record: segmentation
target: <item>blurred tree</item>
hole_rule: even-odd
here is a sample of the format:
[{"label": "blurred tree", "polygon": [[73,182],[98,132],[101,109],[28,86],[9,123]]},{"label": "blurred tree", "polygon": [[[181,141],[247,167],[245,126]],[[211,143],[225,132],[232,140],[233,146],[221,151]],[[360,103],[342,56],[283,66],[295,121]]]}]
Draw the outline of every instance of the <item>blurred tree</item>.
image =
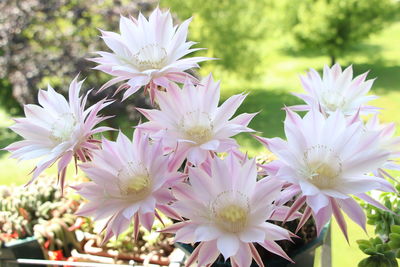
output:
[{"label": "blurred tree", "polygon": [[366,1],[354,0],[303,0],[296,4],[297,17],[293,25],[293,33],[299,47],[303,48],[320,50],[322,52],[328,54],[331,60],[331,64],[335,63],[336,57],[341,55],[347,50],[370,35],[383,29],[387,24],[395,19],[399,11],[400,2],[395,0],[370,0]]},{"label": "blurred tree", "polygon": [[[79,73],[81,79],[86,77],[85,88],[98,88],[111,77],[99,71],[90,70],[95,64],[84,59],[94,56],[90,53],[99,50],[107,50],[99,36],[98,28],[119,32],[119,22],[120,14],[136,16],[140,10],[146,14],[154,8],[155,4],[153,0],[121,0],[117,1],[107,0],[87,0],[83,1],[75,0],[2,0],[0,5],[0,104],[11,113],[21,113],[21,104],[37,102],[37,88],[46,88],[48,82],[57,89],[66,91],[72,78]],[[115,103],[105,110],[110,114],[128,114],[133,116],[134,105],[143,105],[144,98],[139,94],[122,103]],[[104,98],[105,94],[93,95],[88,99],[94,101]],[[110,120],[112,124],[117,125],[114,121]]]},{"label": "blurred tree", "polygon": [[240,73],[240,75],[253,76],[257,66],[259,64],[266,49],[261,43],[265,38],[267,31],[267,14],[272,1],[268,0],[251,1],[241,0],[203,0],[200,2],[197,0],[164,0],[160,3],[165,7],[169,7],[173,13],[176,13],[181,20],[194,16],[194,20],[191,25],[190,39],[196,41],[200,41],[199,46],[207,48],[208,56],[220,59],[210,63],[214,66],[218,66],[226,70]]}]

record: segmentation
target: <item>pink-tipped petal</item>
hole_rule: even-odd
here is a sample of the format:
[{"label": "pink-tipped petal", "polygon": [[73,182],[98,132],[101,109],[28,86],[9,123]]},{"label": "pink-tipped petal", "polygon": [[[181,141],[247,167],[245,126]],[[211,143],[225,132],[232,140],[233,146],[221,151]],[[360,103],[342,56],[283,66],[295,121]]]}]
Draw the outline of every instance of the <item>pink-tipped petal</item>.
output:
[{"label": "pink-tipped petal", "polygon": [[273,241],[265,241],[262,243],[258,243],[262,246],[267,250],[279,256],[280,256],[293,263],[295,263],[284,251],[280,246]]},{"label": "pink-tipped petal", "polygon": [[283,221],[284,224],[295,212],[296,212],[303,206],[306,201],[306,197],[304,196],[300,196],[300,197],[296,199],[296,200],[292,205],[286,215]]},{"label": "pink-tipped petal", "polygon": [[252,256],[257,264],[258,264],[259,267],[264,267],[264,264],[257,250],[253,244],[251,242],[249,245],[252,255]]},{"label": "pink-tipped petal", "polygon": [[339,205],[346,214],[355,222],[366,232],[366,217],[363,210],[357,202],[351,198],[346,198],[348,199],[338,199],[337,201]]},{"label": "pink-tipped petal", "polygon": [[333,214],[339,226],[347,241],[349,244],[349,241],[347,231],[347,225],[344,218],[342,212],[341,214],[340,208],[338,204],[335,199],[330,199],[331,203]]}]

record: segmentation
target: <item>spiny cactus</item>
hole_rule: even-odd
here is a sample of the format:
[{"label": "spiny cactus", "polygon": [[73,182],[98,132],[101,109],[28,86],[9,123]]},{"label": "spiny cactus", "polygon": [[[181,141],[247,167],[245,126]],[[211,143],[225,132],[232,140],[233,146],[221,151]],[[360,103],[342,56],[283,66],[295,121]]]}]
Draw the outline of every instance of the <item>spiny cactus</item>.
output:
[{"label": "spiny cactus", "polygon": [[[398,265],[396,259],[399,255],[398,250],[399,252],[398,239],[399,238],[395,238],[392,242],[387,243],[383,242],[381,238],[375,237],[368,240],[357,240],[357,242],[361,251],[370,256],[362,260],[358,265],[360,267],[367,267],[371,266],[376,267],[384,267],[388,266],[392,267],[397,267]],[[400,229],[392,229],[397,231]],[[395,234],[398,235],[398,233]]]},{"label": "spiny cactus", "polygon": [[79,250],[81,249],[81,247],[77,240],[74,232],[70,231],[70,227],[74,224],[76,220],[76,216],[69,214],[65,214],[60,218],[53,218],[49,220],[39,219],[39,223],[34,226],[35,235],[39,242],[45,249],[53,251],[62,249],[65,255],[70,255],[70,253],[73,248]]},{"label": "spiny cactus", "polygon": [[[144,227],[139,227],[139,233],[138,238],[135,242],[133,235],[134,230],[132,225],[125,231],[116,238],[112,238],[104,245],[104,249],[109,250],[115,250],[122,254],[126,254],[137,257],[151,253],[160,256],[168,256],[174,248],[173,243],[173,238],[171,234],[157,232],[163,228],[163,226],[161,222],[156,219],[151,232],[147,231]],[[86,219],[87,223],[83,225],[82,230],[88,233],[94,233],[93,238],[98,237],[95,241],[96,245],[99,246],[104,235],[104,232],[100,233],[92,227],[98,228],[100,225],[94,225],[90,219]],[[160,214],[165,225],[171,225],[172,221],[164,215]]]},{"label": "spiny cactus", "polygon": [[381,193],[380,198],[380,202],[393,212],[385,211],[377,208],[371,205],[366,205],[365,207],[367,215],[367,223],[375,226],[375,233],[385,240],[387,239],[392,225],[400,225],[400,196],[399,198],[400,190],[400,184],[395,186],[397,193]]},{"label": "spiny cactus", "polygon": [[368,224],[375,225],[375,231],[377,237],[366,240],[358,240],[357,242],[361,251],[370,256],[361,261],[358,266],[361,267],[370,267],[368,266],[381,267],[389,266],[397,267],[398,265],[396,258],[400,259],[400,200],[399,196],[400,190],[400,185],[396,185],[397,193],[383,193],[380,198],[381,201],[391,212],[379,209],[370,205],[366,205]]}]

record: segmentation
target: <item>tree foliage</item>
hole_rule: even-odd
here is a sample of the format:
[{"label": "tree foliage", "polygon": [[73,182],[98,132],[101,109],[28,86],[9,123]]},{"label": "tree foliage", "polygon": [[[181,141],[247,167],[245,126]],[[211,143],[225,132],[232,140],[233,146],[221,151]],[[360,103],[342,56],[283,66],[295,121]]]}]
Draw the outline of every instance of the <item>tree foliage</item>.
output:
[{"label": "tree foliage", "polygon": [[267,35],[268,17],[268,12],[270,5],[268,0],[253,1],[233,0],[223,0],[219,1],[211,0],[204,0],[200,2],[196,0],[166,0],[162,2],[163,6],[171,8],[172,12],[176,13],[181,20],[194,16],[194,20],[191,25],[190,38],[195,41],[200,40],[200,47],[207,47],[209,56],[220,59],[211,63],[215,66],[219,66],[225,70],[237,72],[243,75],[250,75],[254,73],[256,67],[262,59],[262,55],[267,48],[262,46],[262,42]]},{"label": "tree foliage", "polygon": [[[154,1],[142,1],[122,0],[118,1],[104,0],[88,0],[84,1],[74,0],[5,0],[0,2],[0,54],[0,102],[9,112],[16,111],[21,112],[21,104],[36,102],[38,88],[46,88],[48,82],[58,90],[67,90],[69,84],[73,77],[80,73],[81,79],[86,77],[85,88],[98,88],[111,77],[98,71],[91,71],[94,64],[84,59],[93,56],[92,52],[99,50],[107,50],[99,37],[99,28],[118,32],[120,14],[136,16],[140,9],[144,14],[153,9],[155,5]],[[144,99],[134,98],[123,104],[115,104],[108,111],[115,114],[126,111],[126,109],[132,110],[132,105]],[[104,97],[104,94],[90,97],[94,101]]]},{"label": "tree foliage", "polygon": [[332,61],[347,50],[372,34],[381,30],[390,22],[394,20],[399,9],[400,2],[393,0],[370,0],[366,1],[352,0],[303,0],[297,7],[297,18],[293,26],[293,33],[299,47],[302,48],[315,49],[327,54],[331,57]]}]

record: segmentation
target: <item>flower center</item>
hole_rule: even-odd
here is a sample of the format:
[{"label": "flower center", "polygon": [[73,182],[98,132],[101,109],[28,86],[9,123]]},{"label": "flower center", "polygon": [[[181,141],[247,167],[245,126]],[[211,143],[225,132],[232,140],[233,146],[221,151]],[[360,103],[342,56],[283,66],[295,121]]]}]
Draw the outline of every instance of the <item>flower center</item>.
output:
[{"label": "flower center", "polygon": [[71,139],[72,138],[72,134],[74,130],[77,123],[76,119],[72,113],[64,113],[59,116],[54,122],[51,128],[50,138],[56,143],[61,143]]},{"label": "flower center", "polygon": [[185,135],[187,139],[191,140],[199,144],[201,144],[205,143],[211,139],[212,135],[210,130],[209,127],[207,127],[200,125],[196,125],[194,126],[189,128],[185,131]]},{"label": "flower center", "polygon": [[165,66],[167,59],[167,53],[165,48],[161,47],[157,44],[148,44],[140,49],[137,53],[133,55],[133,56],[135,63],[134,63],[137,68],[141,71],[147,70],[150,69],[160,69]]},{"label": "flower center", "polygon": [[204,112],[189,112],[183,117],[181,121],[180,126],[183,132],[182,138],[188,140],[192,141],[200,145],[205,143],[211,140],[213,136],[213,127],[210,115]]},{"label": "flower center", "polygon": [[343,95],[340,93],[336,91],[332,90],[326,90],[322,92],[321,98],[321,102],[322,106],[326,108],[329,111],[333,112],[340,108],[342,108],[345,106],[346,102],[346,101]]},{"label": "flower center", "polygon": [[250,212],[249,199],[244,195],[240,192],[236,191],[224,191],[218,195],[216,199],[211,203],[210,207],[212,215],[212,219],[222,230],[233,233],[237,233],[242,231],[247,225],[248,216]]},{"label": "flower center", "polygon": [[118,172],[119,186],[121,195],[134,201],[142,200],[150,194],[152,185],[150,176],[146,168],[140,163],[129,162]]},{"label": "flower center", "polygon": [[333,150],[323,145],[316,145],[308,149],[304,154],[304,161],[306,166],[300,173],[313,184],[320,189],[325,189],[334,188],[338,184],[342,170],[342,166],[341,159],[335,154]]}]

